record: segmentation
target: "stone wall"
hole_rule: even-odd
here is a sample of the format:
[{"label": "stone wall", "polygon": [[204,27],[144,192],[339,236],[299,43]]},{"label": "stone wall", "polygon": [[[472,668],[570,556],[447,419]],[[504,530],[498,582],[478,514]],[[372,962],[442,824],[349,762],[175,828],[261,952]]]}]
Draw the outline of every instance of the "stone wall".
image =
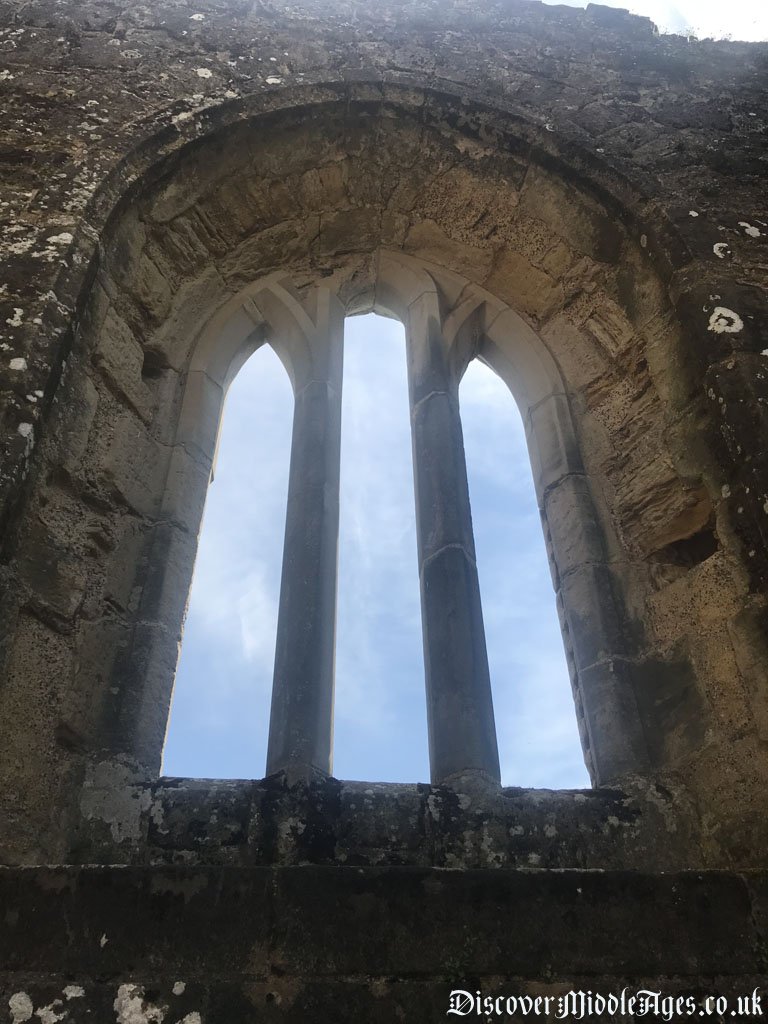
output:
[{"label": "stone wall", "polygon": [[[167,869],[64,868],[0,871],[0,901],[18,914],[18,924],[0,932],[0,1006],[11,1024],[35,1019],[126,1024],[227,1024],[306,1021],[445,1022],[451,991],[458,989],[494,997],[550,997],[549,1009],[518,1004],[515,1016],[506,1013],[506,998],[492,1020],[579,1019],[578,1002],[569,1015],[558,1008],[557,999],[570,991],[627,998],[642,990],[659,994],[657,1006],[636,1015],[592,1013],[582,1019],[734,1019],[705,1009],[707,995],[721,997],[736,1013],[737,998],[763,992],[765,973],[766,874],[640,875],[630,872],[432,872],[416,868],[197,868]],[[467,1020],[487,1019],[474,1012]]]},{"label": "stone wall", "polygon": [[[416,916],[432,912],[413,892],[432,892],[445,869],[480,871],[491,900],[504,907],[535,890],[569,935],[565,946],[551,935],[526,970],[454,956],[447,922],[440,956],[474,978],[597,977],[683,985],[719,972],[746,985],[764,966],[764,918],[758,877],[678,875],[689,951],[684,966],[638,911],[639,891],[672,912],[674,897],[659,872],[706,868],[753,870],[765,867],[768,715],[765,582],[768,571],[766,430],[766,46],[657,36],[648,20],[593,5],[583,11],[524,2],[219,4],[8,3],[0,10],[0,211],[4,273],[0,281],[1,623],[0,859],[10,865],[101,863],[100,871],[10,872],[5,921],[12,945],[25,906],[41,907],[40,886],[72,894],[137,878],[152,892],[170,870],[185,901],[187,868],[210,878],[236,868],[255,911],[273,921],[281,903],[247,886],[321,885],[319,871],[337,871],[341,903],[378,907],[373,892],[348,893],[353,869]],[[320,287],[335,296],[348,313],[397,310],[410,285],[397,266],[430,277],[442,332],[463,317],[472,346],[511,387],[525,420],[586,757],[597,789],[583,794],[288,780],[207,783],[157,778],[197,537],[226,383],[256,344],[275,343],[268,297],[278,287],[304,317]],[[294,1001],[269,979],[286,969],[273,941],[246,936],[231,964],[236,995],[212,996],[210,1020],[264,1019],[266,997],[301,1019],[318,975],[357,978],[351,1014],[407,970],[397,928],[378,966],[349,965],[337,925],[324,938],[339,955],[287,971],[307,983]],[[204,944],[173,960],[163,930],[151,963],[115,952],[120,991],[101,979],[99,1013],[125,1021],[173,1016],[169,968],[202,962]],[[638,871],[642,880],[597,883],[592,918],[616,906],[601,940],[540,869]],[[10,1003],[12,1022],[95,1008],[62,994],[77,972],[69,965],[29,1002]],[[94,977],[97,916],[84,895],[72,956]],[[54,970],[35,942],[9,963],[8,1000],[26,992],[24,974]],[[450,976],[425,959],[412,974],[433,984],[419,1020],[435,1016]],[[497,934],[482,914],[467,920],[470,946]],[[220,921],[231,912],[204,896],[199,920]],[[745,956],[725,960],[718,927]],[[530,939],[537,895],[519,911]],[[194,1024],[203,1004],[188,1002],[176,1016]],[[40,943],[56,949],[60,932],[41,924]],[[387,907],[355,925],[358,932],[392,916]]]}]

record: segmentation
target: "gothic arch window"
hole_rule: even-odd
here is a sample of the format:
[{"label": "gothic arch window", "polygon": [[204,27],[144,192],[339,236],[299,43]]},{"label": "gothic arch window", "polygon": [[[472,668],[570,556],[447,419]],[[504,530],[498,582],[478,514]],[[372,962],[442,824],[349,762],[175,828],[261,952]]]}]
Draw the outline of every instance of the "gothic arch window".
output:
[{"label": "gothic arch window", "polygon": [[214,472],[206,498],[164,752],[163,769],[165,775],[217,778],[246,778],[261,770],[267,737],[286,498],[293,398],[286,372],[272,348],[265,344],[242,366],[227,393]]},{"label": "gothic arch window", "polygon": [[341,499],[334,747],[334,774],[342,778],[361,778],[392,782],[410,782],[429,778],[418,579],[416,572],[416,542],[405,341],[402,323],[370,314],[345,319],[341,473]]},{"label": "gothic arch window", "polygon": [[[561,437],[568,427],[567,412],[555,388],[557,376],[540,350],[518,342],[532,333],[519,318],[451,274],[434,272],[413,260],[384,253],[381,258],[375,310],[402,319],[406,329],[431,770],[434,781],[475,773],[499,781],[500,773],[458,401],[458,386],[468,364],[478,353],[502,375],[512,376],[529,409],[551,406],[550,415],[559,416],[559,430],[545,434],[543,450],[534,443],[540,474],[558,471],[570,480],[574,473]],[[288,279],[274,276],[234,300],[204,333],[194,357],[180,423],[182,448],[194,443],[215,447],[219,408],[228,381],[249,352],[267,339],[275,347],[292,380],[294,392],[293,438],[266,774],[284,771],[331,773],[336,611],[344,304],[322,284],[298,292]],[[196,438],[207,422],[207,442]],[[557,490],[558,476],[545,486]]]},{"label": "gothic arch window", "polygon": [[492,688],[503,784],[561,789],[589,785],[576,724],[569,675],[555,601],[522,420],[516,404],[504,382],[477,358],[470,362],[460,384],[460,406]]},{"label": "gothic arch window", "polygon": [[[415,562],[416,548],[404,336],[398,322],[370,315],[345,320],[342,435],[342,488],[334,711],[334,771],[342,776],[406,782],[428,775],[424,716],[423,669]],[[165,774],[216,777],[247,777],[262,768],[267,734],[269,684],[272,678],[292,400],[285,372],[270,345],[263,345],[240,370],[227,395],[214,484],[207,498],[164,758]],[[488,546],[478,545],[485,621],[504,780],[509,784],[574,785],[583,771],[582,751],[567,747],[574,723],[561,690],[568,677],[540,531],[524,437],[515,404],[502,380],[474,359],[461,379],[462,424],[470,474],[475,471],[474,531]],[[558,774],[557,759],[566,757],[568,766]]]}]

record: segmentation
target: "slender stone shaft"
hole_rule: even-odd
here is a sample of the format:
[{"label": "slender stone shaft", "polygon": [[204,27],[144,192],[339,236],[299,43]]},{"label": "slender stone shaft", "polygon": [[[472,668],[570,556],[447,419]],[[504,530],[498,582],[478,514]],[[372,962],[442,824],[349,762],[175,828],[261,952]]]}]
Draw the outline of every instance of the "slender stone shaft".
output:
[{"label": "slender stone shaft", "polygon": [[314,364],[312,378],[296,389],[287,509],[267,763],[267,775],[290,769],[332,772],[332,750],[339,507],[341,409],[342,321],[331,322],[327,336],[314,339],[332,350]]},{"label": "slender stone shaft", "polygon": [[431,773],[432,781],[438,783],[466,772],[479,771],[499,782],[500,775],[490,681],[473,536],[463,440],[458,401],[458,380],[449,363],[438,316],[431,312],[429,296],[411,306],[407,333],[413,455]]}]

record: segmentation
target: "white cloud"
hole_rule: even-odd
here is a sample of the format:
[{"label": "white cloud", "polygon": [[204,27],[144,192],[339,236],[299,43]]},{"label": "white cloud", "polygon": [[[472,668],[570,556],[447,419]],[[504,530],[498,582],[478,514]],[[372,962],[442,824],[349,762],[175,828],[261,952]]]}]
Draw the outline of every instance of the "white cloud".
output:
[{"label": "white cloud", "polygon": [[[763,0],[731,0],[727,5],[717,0],[678,0],[674,4],[663,0],[601,0],[605,5],[629,10],[634,13],[650,17],[660,31],[684,34],[693,33],[699,38],[727,38],[746,41],[763,41],[768,39],[768,8]],[[565,3],[570,6],[585,7],[589,0],[543,0],[547,3]]]},{"label": "white cloud", "polygon": [[269,586],[265,578],[265,566],[257,563],[252,568],[242,586],[238,602],[239,619],[243,651],[246,659],[260,669],[261,679],[271,676],[274,658],[278,603],[277,596]]}]

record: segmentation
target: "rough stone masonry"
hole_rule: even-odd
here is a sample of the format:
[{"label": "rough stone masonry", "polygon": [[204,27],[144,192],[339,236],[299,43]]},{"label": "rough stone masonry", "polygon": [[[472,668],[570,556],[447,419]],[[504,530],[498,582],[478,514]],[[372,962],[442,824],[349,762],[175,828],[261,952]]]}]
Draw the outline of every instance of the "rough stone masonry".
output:
[{"label": "rough stone masonry", "polygon": [[[616,993],[624,987],[733,999],[765,984],[768,931],[768,664],[766,598],[768,571],[768,256],[768,46],[659,36],[649,20],[592,4],[585,11],[530,2],[320,0],[138,3],[4,1],[0,7],[0,460],[0,1021],[232,1024],[242,1021],[444,1021],[451,989],[558,996],[572,988]],[[318,378],[319,338],[349,315],[373,310],[402,318],[409,338],[416,405],[435,393],[449,396],[419,423],[421,469],[451,463],[455,473],[421,479],[433,518],[420,510],[423,604],[433,725],[431,783],[340,782],[327,772],[332,707],[333,529],[326,517],[317,530],[324,556],[308,612],[318,617],[312,656],[275,676],[287,713],[267,779],[220,781],[160,778],[160,761],[196,545],[226,385],[258,344],[278,348],[294,378],[331,397],[333,377]],[[459,515],[454,384],[470,358],[483,358],[511,388],[524,419],[592,791],[502,789],[494,777],[492,728],[478,688],[483,673],[470,542]],[[296,484],[303,497],[326,494],[335,476],[321,436]],[[474,738],[447,729],[455,700],[464,701]],[[286,624],[303,622],[287,598]]]}]

